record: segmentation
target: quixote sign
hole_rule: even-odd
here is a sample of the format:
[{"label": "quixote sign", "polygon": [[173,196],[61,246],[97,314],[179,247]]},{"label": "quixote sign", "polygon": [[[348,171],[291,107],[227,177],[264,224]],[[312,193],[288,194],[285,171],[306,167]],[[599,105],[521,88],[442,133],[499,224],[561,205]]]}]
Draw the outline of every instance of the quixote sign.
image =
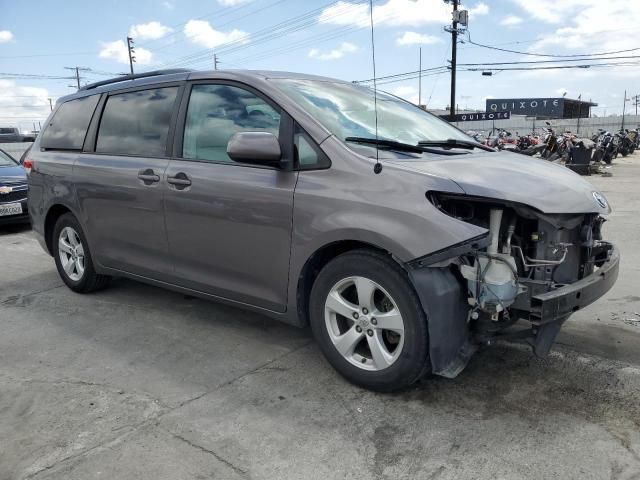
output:
[{"label": "quixote sign", "polygon": [[508,111],[500,111],[498,112],[485,112],[473,113],[457,114],[452,117],[448,115],[444,117],[449,121],[452,122],[473,121],[494,120],[498,120],[509,119],[512,113]]},{"label": "quixote sign", "polygon": [[557,117],[561,117],[564,109],[564,98],[529,98],[525,99],[486,99],[486,112],[495,112],[509,110],[512,114],[532,116]]}]

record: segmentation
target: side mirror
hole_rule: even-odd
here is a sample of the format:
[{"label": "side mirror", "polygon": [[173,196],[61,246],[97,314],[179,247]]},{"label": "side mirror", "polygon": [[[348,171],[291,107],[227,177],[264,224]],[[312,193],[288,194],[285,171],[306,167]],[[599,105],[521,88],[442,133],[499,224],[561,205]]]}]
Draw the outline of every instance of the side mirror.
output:
[{"label": "side mirror", "polygon": [[230,139],[227,145],[227,154],[233,161],[245,163],[274,166],[278,165],[282,157],[280,145],[276,136],[273,133],[256,131],[256,132],[245,131],[235,133]]}]

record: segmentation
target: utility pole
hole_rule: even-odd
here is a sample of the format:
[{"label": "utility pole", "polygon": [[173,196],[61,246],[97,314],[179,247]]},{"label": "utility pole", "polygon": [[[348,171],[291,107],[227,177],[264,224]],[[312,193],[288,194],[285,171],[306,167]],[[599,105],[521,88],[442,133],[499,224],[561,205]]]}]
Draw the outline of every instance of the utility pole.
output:
[{"label": "utility pole", "polygon": [[634,99],[635,113],[636,117],[638,114],[638,106],[640,103],[640,95],[634,95],[636,96],[632,97]]},{"label": "utility pole", "polygon": [[451,76],[450,99],[450,115],[452,119],[455,114],[456,92],[455,93],[456,85],[456,74],[457,52],[457,34],[458,36],[457,27],[458,23],[457,20],[458,0],[452,0],[453,4],[453,20],[451,29],[452,41],[451,64]]},{"label": "utility pole", "polygon": [[418,106],[421,107],[421,100],[422,80],[422,74],[421,76],[422,70],[422,50],[420,46],[419,51],[419,89],[418,102]]},{"label": "utility pole", "polygon": [[578,107],[578,114],[576,130],[576,135],[579,134],[580,121],[582,110],[581,93],[578,97],[578,102],[579,100]]},{"label": "utility pole", "polygon": [[219,61],[217,56],[218,55],[214,53],[214,70],[218,70],[218,65]]},{"label": "utility pole", "polygon": [[625,89],[624,94],[623,108],[622,117],[622,121],[621,130],[624,130],[624,126],[626,107],[627,98],[626,95],[626,91]]},{"label": "utility pole", "polygon": [[88,71],[91,69],[83,67],[76,66],[74,67],[64,67],[65,69],[74,71],[75,73],[75,77],[78,91],[81,87],[80,80],[81,79],[80,72],[83,71]]},{"label": "utility pole", "polygon": [[135,57],[134,52],[135,54],[134,46],[134,42],[133,38],[128,36],[127,39],[127,44],[129,60],[130,68],[130,74],[133,75],[134,73],[133,66],[134,61],[135,63]]},{"label": "utility pole", "polygon": [[[457,58],[457,43],[458,33],[461,33],[468,24],[468,10],[457,10],[461,0],[444,0],[448,3],[451,2],[453,6],[452,15],[452,25],[449,27],[445,27],[445,31],[450,32],[452,36],[451,66],[450,115],[453,119],[456,109],[456,80]],[[458,28],[460,25],[461,29]]]},{"label": "utility pole", "polygon": [[48,98],[49,103],[50,107],[50,111],[53,111],[53,107],[52,100],[51,98]]}]

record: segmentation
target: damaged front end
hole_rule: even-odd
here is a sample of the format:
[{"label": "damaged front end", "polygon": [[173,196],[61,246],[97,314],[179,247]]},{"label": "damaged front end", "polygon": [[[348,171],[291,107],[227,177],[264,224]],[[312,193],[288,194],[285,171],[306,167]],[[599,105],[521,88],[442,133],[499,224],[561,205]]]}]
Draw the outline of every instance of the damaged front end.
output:
[{"label": "damaged front end", "polygon": [[616,281],[619,265],[619,253],[613,245],[602,240],[601,229],[604,219],[597,213],[546,214],[526,205],[500,200],[430,191],[427,196],[431,203],[443,213],[456,219],[486,228],[488,234],[413,261],[409,265],[410,273],[430,321],[431,355],[433,372],[451,378],[459,373],[479,344],[489,344],[499,338],[521,341],[530,344],[537,356],[546,356],[562,325],[570,315],[604,295]]}]

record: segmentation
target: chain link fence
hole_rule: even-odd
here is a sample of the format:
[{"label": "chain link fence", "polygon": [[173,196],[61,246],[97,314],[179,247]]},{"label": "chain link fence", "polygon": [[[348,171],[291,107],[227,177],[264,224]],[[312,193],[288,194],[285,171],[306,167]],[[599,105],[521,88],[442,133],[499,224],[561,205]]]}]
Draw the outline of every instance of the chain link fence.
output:
[{"label": "chain link fence", "polygon": [[[465,131],[471,130],[484,133],[486,135],[490,133],[493,127],[494,129],[502,128],[510,132],[515,136],[516,132],[520,135],[533,133],[542,134],[542,128],[547,127],[545,120],[535,119],[519,116],[515,116],[508,120],[457,122],[454,124],[459,128]],[[608,117],[600,117],[573,119],[566,119],[548,120],[551,125],[558,134],[564,131],[570,131],[584,137],[590,137],[597,133],[598,129],[602,129],[614,132],[619,131],[623,126],[622,116],[612,116]],[[624,128],[638,128],[640,125],[640,115],[626,115],[624,119]]]},{"label": "chain link fence", "polygon": [[20,142],[18,143],[0,143],[0,149],[8,153],[12,156],[18,161],[22,155],[32,144],[32,142]]}]

